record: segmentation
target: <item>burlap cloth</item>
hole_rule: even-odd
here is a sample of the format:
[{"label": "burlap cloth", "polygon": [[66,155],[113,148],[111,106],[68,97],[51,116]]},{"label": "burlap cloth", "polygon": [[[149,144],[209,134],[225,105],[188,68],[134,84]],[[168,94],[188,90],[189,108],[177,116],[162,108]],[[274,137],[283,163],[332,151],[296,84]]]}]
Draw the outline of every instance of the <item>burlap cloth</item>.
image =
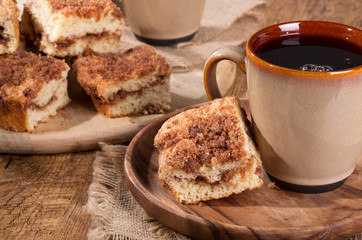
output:
[{"label": "burlap cloth", "polygon": [[102,150],[97,152],[95,160],[93,164],[93,180],[89,188],[89,195],[86,207],[92,218],[92,224],[88,234],[88,239],[98,239],[134,239],[141,240],[164,239],[188,239],[188,238],[166,227],[153,218],[147,215],[147,214],[134,199],[126,185],[123,171],[124,155],[128,146],[101,144]]},{"label": "burlap cloth", "polygon": [[[358,28],[362,28],[362,2],[353,0],[226,0],[207,0],[200,28],[192,41],[171,47],[157,47],[157,51],[166,57],[175,72],[180,71],[189,71],[195,68],[201,68],[204,62],[213,50],[220,46],[228,44],[243,45],[253,32],[265,26],[278,22],[307,19],[333,21],[351,25]],[[88,233],[88,239],[187,239],[186,237],[166,227],[147,215],[143,209],[136,203],[126,186],[123,171],[123,162],[126,146],[115,146],[102,144],[102,150],[97,153],[93,168],[93,181],[89,188],[89,199],[86,207],[92,219],[92,223]],[[134,36],[130,29],[127,25],[123,31],[122,41],[126,47],[142,44]],[[362,240],[362,235],[360,234],[352,239]]]}]

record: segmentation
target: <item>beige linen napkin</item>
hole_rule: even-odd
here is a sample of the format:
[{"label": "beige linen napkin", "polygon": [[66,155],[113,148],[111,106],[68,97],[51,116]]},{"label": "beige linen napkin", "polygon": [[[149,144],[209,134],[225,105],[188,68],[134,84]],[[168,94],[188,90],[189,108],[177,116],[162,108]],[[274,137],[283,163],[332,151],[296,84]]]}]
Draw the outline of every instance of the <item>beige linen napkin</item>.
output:
[{"label": "beige linen napkin", "polygon": [[97,152],[95,160],[93,164],[93,180],[89,188],[89,194],[88,201],[86,208],[91,217],[92,221],[88,234],[88,240],[119,239],[137,239],[141,240],[164,239],[168,239],[183,240],[188,238],[168,228],[153,218],[148,216],[147,214],[134,199],[126,185],[123,169],[124,158],[127,146],[101,144],[102,150]]}]

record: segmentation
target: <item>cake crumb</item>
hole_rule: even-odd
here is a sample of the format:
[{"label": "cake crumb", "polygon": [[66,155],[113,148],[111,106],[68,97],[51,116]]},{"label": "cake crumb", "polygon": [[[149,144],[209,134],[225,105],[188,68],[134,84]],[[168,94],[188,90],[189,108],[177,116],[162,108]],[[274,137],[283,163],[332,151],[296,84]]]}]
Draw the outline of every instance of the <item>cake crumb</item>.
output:
[{"label": "cake crumb", "polygon": [[274,183],[276,182],[272,182],[268,184],[268,188],[271,189],[281,189]]}]

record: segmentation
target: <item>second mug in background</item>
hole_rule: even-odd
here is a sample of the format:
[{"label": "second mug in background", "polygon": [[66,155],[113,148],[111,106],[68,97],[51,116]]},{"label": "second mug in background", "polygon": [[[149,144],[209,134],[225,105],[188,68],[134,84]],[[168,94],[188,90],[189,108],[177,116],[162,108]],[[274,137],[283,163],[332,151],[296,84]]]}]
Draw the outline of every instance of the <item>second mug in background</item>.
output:
[{"label": "second mug in background", "polygon": [[205,4],[205,0],[123,0],[123,5],[126,17],[129,24],[136,37],[140,40],[152,45],[171,45],[190,40],[193,38],[199,27]]},{"label": "second mug in background", "polygon": [[253,128],[257,144],[260,150],[263,166],[272,181],[285,188],[295,191],[312,193],[328,191],[342,185],[347,178],[354,170],[362,149],[362,30],[341,24],[317,21],[298,21],[273,25],[263,29],[251,36],[247,43],[246,50],[236,46],[225,46],[215,51],[206,62],[204,72],[205,88],[210,99],[221,97],[215,77],[216,66],[219,61],[227,59],[235,62],[246,72],[250,110]]}]

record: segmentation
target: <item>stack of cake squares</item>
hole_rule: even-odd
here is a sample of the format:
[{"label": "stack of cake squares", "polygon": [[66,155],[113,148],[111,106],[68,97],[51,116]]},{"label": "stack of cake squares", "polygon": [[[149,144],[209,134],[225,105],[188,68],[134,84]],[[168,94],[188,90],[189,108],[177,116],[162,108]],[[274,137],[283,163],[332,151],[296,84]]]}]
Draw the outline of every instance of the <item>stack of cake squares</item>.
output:
[{"label": "stack of cake squares", "polygon": [[165,110],[169,110],[170,95],[169,90],[170,68],[164,57],[158,55],[153,47],[149,46],[136,47],[124,53],[120,52],[122,30],[125,20],[123,13],[111,0],[24,0],[22,19],[20,26],[21,34],[35,46],[31,51],[22,50],[19,41],[19,9],[13,0],[0,0],[0,126],[8,130],[32,132],[40,122],[46,122],[69,103],[67,74],[70,69],[64,58],[73,58],[73,65],[77,79],[86,94],[90,95],[97,110],[109,117],[121,117],[126,115],[161,113]]}]

